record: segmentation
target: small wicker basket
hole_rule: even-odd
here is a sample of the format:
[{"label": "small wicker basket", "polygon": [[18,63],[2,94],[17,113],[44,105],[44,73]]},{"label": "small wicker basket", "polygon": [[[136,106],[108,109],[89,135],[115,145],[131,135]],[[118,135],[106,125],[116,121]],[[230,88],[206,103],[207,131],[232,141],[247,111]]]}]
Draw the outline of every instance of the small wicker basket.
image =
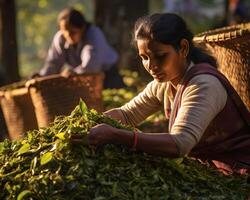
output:
[{"label": "small wicker basket", "polygon": [[246,23],[233,26],[226,27],[205,32],[198,35],[194,37],[194,42],[201,46],[205,47],[217,60],[218,64],[218,68],[229,80],[247,107],[250,112],[250,23]]},{"label": "small wicker basket", "polygon": [[7,127],[8,131],[8,135],[9,139],[14,140],[18,139],[23,136],[24,133],[29,130],[36,129],[37,127],[37,122],[34,110],[32,103],[31,98],[28,92],[28,89],[23,86],[22,88],[19,88],[3,91],[0,92],[0,98],[1,106]]},{"label": "small wicker basket", "polygon": [[27,82],[26,85],[30,93],[35,110],[36,115],[39,127],[46,127],[54,120],[55,116],[60,115],[69,115],[70,113],[79,102],[80,97],[84,100],[88,107],[96,109],[98,111],[102,111],[102,97],[103,81],[104,75],[101,73],[88,73],[88,74],[69,76],[71,77],[64,77],[60,75],[52,75],[33,79]]}]

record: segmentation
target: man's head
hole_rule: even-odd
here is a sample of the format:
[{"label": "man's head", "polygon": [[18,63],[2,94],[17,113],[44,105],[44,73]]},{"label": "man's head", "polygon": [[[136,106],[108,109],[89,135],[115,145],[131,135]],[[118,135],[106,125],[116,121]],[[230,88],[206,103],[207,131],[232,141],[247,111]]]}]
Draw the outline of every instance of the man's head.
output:
[{"label": "man's head", "polygon": [[59,13],[58,19],[58,23],[61,31],[62,31],[63,35],[68,43],[73,44],[77,44],[81,39],[85,33],[88,23],[80,12],[73,8],[66,8]]}]

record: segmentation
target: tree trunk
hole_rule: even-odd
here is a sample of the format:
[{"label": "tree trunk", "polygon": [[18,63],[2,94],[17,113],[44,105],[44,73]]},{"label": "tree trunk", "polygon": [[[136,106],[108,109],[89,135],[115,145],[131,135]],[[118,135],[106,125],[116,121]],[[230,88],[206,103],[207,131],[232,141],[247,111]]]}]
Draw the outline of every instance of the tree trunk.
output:
[{"label": "tree trunk", "polygon": [[19,81],[20,79],[18,67],[17,49],[16,28],[16,13],[15,0],[1,0],[0,3],[0,29],[1,35],[0,33],[1,39],[0,38],[1,60],[1,66],[3,73],[4,74],[6,83],[10,83],[12,82]]},{"label": "tree trunk", "polygon": [[126,67],[131,69],[138,70],[139,63],[136,54],[135,49],[133,49],[131,44],[133,27],[134,23],[138,17],[148,14],[149,8],[148,4],[148,0],[95,0],[95,21],[97,25],[103,30],[109,42],[118,52],[120,54],[119,67]]},{"label": "tree trunk", "polygon": [[228,24],[229,22],[229,17],[230,19],[229,12],[229,0],[224,0],[224,15],[225,23]]}]

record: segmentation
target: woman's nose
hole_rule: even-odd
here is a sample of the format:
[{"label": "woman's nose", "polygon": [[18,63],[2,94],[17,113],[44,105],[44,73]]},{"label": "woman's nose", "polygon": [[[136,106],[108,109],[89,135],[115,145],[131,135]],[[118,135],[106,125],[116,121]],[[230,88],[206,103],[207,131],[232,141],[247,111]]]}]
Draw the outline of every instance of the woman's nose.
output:
[{"label": "woman's nose", "polygon": [[158,69],[157,64],[153,61],[149,61],[149,69],[153,71],[157,70]]}]

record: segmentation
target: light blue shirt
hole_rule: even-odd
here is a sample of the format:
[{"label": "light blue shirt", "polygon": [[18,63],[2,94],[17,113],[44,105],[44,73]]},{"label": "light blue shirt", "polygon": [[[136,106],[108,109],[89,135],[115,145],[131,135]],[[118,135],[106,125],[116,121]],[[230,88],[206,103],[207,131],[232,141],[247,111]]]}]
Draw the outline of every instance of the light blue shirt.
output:
[{"label": "light blue shirt", "polygon": [[116,63],[118,59],[118,55],[116,51],[109,45],[103,33],[98,27],[94,25],[90,25],[83,39],[76,45],[71,45],[67,42],[63,36],[61,31],[58,31],[55,35],[47,56],[45,64],[39,73],[42,76],[60,73],[61,70],[64,64],[68,64],[77,74],[88,72],[98,72],[105,71],[109,69]]}]

